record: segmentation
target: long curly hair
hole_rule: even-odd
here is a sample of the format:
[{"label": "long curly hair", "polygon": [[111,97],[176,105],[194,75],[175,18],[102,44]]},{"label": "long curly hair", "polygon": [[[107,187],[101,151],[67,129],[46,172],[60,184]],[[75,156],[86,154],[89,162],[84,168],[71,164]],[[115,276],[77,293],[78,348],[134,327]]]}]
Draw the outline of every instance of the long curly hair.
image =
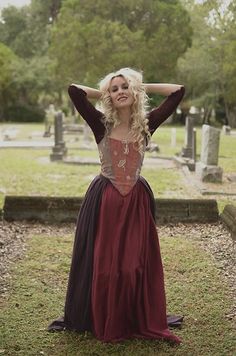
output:
[{"label": "long curly hair", "polygon": [[123,77],[127,82],[132,95],[134,99],[131,109],[130,128],[131,134],[135,139],[138,143],[138,151],[142,154],[144,150],[144,140],[149,141],[150,137],[147,115],[148,101],[148,97],[145,90],[142,80],[143,78],[141,73],[137,71],[130,68],[122,68],[115,72],[109,74],[103,79],[99,82],[99,87],[101,94],[100,110],[103,112],[104,116],[103,120],[105,125],[108,132],[114,127],[120,123],[118,113],[112,102],[109,90],[110,84],[112,79],[119,76]]}]

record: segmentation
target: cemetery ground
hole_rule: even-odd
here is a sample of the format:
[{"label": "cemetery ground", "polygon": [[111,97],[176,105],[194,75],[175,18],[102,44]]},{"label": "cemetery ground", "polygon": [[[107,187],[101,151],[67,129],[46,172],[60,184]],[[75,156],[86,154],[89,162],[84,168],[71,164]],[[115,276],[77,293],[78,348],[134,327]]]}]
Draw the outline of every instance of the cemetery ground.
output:
[{"label": "cemetery ground", "polygon": [[[104,344],[94,339],[89,333],[80,335],[76,333],[47,333],[46,328],[51,321],[62,314],[75,227],[75,224],[49,225],[0,221],[1,276],[0,285],[2,292],[0,304],[2,310],[0,354],[7,355],[66,355],[70,356],[103,355],[196,355],[233,355],[235,350],[235,308],[232,303],[235,293],[235,248],[229,233],[221,223],[209,224],[171,224],[158,227],[165,273],[168,312],[185,315],[183,327],[174,331],[184,342],[176,347],[165,342],[154,340],[135,340],[114,344]],[[85,165],[70,165],[48,161],[52,149],[6,149],[0,148],[0,180],[1,208],[5,195],[32,195],[83,196],[90,181],[99,171],[99,166]],[[216,194],[202,196],[194,181],[190,184],[188,176],[184,175],[181,169],[177,169],[169,158],[183,147],[184,139],[184,128],[177,128],[177,140],[175,148],[170,146],[170,127],[162,127],[154,138],[160,147],[159,158],[155,158],[155,154],[148,154],[149,161],[144,165],[143,174],[152,186],[156,197],[191,198],[216,198],[221,211],[226,203],[235,202],[236,183],[229,180],[236,172],[235,150],[236,136],[221,136],[219,164],[224,170],[223,184],[204,184],[205,189]],[[27,140],[34,130],[33,140],[41,140],[43,127],[39,125],[19,125],[18,135],[17,139]],[[72,135],[66,138],[69,155],[97,158],[96,150],[89,151],[78,149],[78,143]],[[200,129],[198,135],[198,155],[200,151]]]},{"label": "cemetery ground", "polygon": [[[38,195],[63,196],[83,196],[90,182],[99,172],[99,167],[91,165],[68,165],[50,161],[49,157],[52,148],[33,149],[25,148],[2,148],[0,143],[0,160],[1,164],[0,175],[0,208],[3,207],[4,195],[25,195],[29,196]],[[219,164],[224,170],[223,184],[215,184],[209,183],[197,184],[192,173],[186,177],[182,170],[177,168],[170,158],[181,150],[184,145],[184,128],[179,126],[176,130],[176,145],[171,148],[171,127],[165,126],[160,128],[153,137],[153,141],[159,145],[160,149],[159,153],[146,153],[146,158],[150,158],[148,164],[144,164],[142,174],[149,182],[154,192],[155,197],[166,198],[186,198],[216,198],[221,212],[226,203],[236,201],[236,183],[233,178],[236,174],[236,134],[229,136],[222,134],[220,141]],[[49,143],[53,143],[53,138],[42,138],[45,126],[38,124],[10,124],[0,125],[0,134],[13,126],[17,136],[8,142],[14,144],[15,140]],[[87,150],[79,148],[82,140],[82,134],[66,135],[65,139],[69,156],[78,156],[82,158],[98,158],[97,149],[92,141],[93,149]],[[201,147],[201,132],[200,127],[197,131],[197,154],[199,158]],[[210,194],[202,195],[200,191],[202,187]]]}]

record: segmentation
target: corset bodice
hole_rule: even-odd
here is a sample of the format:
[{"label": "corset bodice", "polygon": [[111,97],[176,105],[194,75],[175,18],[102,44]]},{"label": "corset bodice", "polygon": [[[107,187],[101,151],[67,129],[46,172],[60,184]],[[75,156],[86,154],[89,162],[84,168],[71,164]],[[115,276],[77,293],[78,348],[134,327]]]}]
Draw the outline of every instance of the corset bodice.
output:
[{"label": "corset bodice", "polygon": [[110,180],[111,182],[122,195],[128,194],[135,184],[139,178],[144,154],[140,154],[137,142],[122,140],[115,139],[105,135],[101,142],[98,145],[99,152],[101,164],[101,174]]}]

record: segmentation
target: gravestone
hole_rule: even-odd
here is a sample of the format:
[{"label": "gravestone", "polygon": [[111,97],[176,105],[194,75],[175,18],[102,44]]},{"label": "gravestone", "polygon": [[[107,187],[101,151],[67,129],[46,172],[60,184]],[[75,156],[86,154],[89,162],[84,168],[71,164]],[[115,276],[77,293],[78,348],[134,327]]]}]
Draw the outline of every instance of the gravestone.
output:
[{"label": "gravestone", "polygon": [[197,149],[197,132],[195,128],[193,130],[192,145],[192,158],[194,162],[195,163],[196,163]]},{"label": "gravestone", "polygon": [[171,147],[176,147],[176,128],[171,128]]},{"label": "gravestone", "polygon": [[55,116],[54,121],[54,135],[55,141],[54,146],[52,150],[53,151],[51,155],[50,156],[50,160],[52,161],[61,160],[66,156],[67,152],[67,148],[65,147],[65,143],[63,140],[63,114],[60,110]]},{"label": "gravestone", "polygon": [[194,118],[188,117],[186,118],[185,127],[185,146],[182,150],[181,156],[184,157],[188,158],[192,158],[193,154],[193,134],[194,122]]},{"label": "gravestone", "polygon": [[43,136],[46,137],[50,137],[51,135],[51,128],[53,124],[54,118],[56,114],[56,112],[53,104],[50,104],[48,108],[46,109],[45,114],[45,131]]},{"label": "gravestone", "polygon": [[82,148],[86,149],[90,149],[91,147],[91,143],[90,138],[91,132],[90,128],[87,123],[84,123],[83,128],[83,135]]},{"label": "gravestone", "polygon": [[181,166],[186,166],[188,167],[190,171],[195,171],[195,162],[196,142],[196,133],[194,133],[194,123],[195,119],[191,117],[187,117],[185,123],[185,147],[183,147],[181,152],[177,155],[174,156],[174,159],[177,165],[183,167]]},{"label": "gravestone", "polygon": [[222,130],[225,135],[230,135],[231,133],[231,127],[228,125],[223,125]]},{"label": "gravestone", "polygon": [[215,128],[208,125],[202,125],[202,142],[200,162],[196,163],[196,172],[197,176],[201,179],[201,181],[205,182],[222,183],[222,178],[223,172],[222,168],[218,166],[219,143],[220,141],[220,130]]}]

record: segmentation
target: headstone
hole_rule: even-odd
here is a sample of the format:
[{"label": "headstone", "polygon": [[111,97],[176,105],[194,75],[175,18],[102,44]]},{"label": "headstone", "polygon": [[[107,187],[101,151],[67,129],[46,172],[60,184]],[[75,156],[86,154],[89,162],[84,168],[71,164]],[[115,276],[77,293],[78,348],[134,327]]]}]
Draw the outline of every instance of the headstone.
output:
[{"label": "headstone", "polygon": [[192,153],[193,149],[192,145],[193,141],[193,135],[194,119],[190,117],[188,117],[186,118],[185,129],[185,146],[182,150],[182,157],[191,158],[192,158]]},{"label": "headstone", "polygon": [[146,151],[151,153],[154,152],[160,152],[160,148],[159,147],[155,142],[151,141],[149,141],[147,148],[146,146]]},{"label": "headstone", "polygon": [[201,157],[201,162],[207,165],[217,165],[218,163],[219,146],[220,138],[220,130],[216,128],[212,127],[208,125],[203,125],[202,128],[202,136]]},{"label": "headstone", "polygon": [[3,136],[3,140],[6,141],[10,141],[16,138],[19,131],[19,130],[13,127],[9,127],[5,129],[2,132]]},{"label": "headstone", "polygon": [[192,146],[192,158],[195,164],[196,161],[197,149],[197,132],[195,128],[193,129]]},{"label": "headstone", "polygon": [[52,161],[61,160],[66,156],[67,152],[67,148],[65,147],[65,143],[63,140],[63,114],[60,110],[55,116],[54,121],[54,133],[55,143],[53,148],[53,152],[50,156],[50,160]]},{"label": "headstone", "polygon": [[222,130],[225,135],[230,135],[231,131],[231,127],[228,125],[223,125]]},{"label": "headstone", "polygon": [[91,132],[89,127],[87,123],[85,123],[83,127],[83,147],[85,148],[89,148],[90,146],[90,132]]},{"label": "headstone", "polygon": [[222,182],[223,171],[221,167],[217,166],[218,162],[219,147],[220,137],[220,130],[215,128],[208,125],[203,125],[202,130],[202,142],[200,162],[196,163],[196,173],[199,178],[204,182],[209,182],[218,183]]},{"label": "headstone", "polygon": [[176,147],[176,128],[171,128],[171,147]]},{"label": "headstone", "polygon": [[43,136],[46,137],[50,137],[51,135],[51,128],[53,124],[55,115],[56,113],[55,109],[53,104],[50,104],[48,108],[46,109],[45,114],[45,131]]}]

